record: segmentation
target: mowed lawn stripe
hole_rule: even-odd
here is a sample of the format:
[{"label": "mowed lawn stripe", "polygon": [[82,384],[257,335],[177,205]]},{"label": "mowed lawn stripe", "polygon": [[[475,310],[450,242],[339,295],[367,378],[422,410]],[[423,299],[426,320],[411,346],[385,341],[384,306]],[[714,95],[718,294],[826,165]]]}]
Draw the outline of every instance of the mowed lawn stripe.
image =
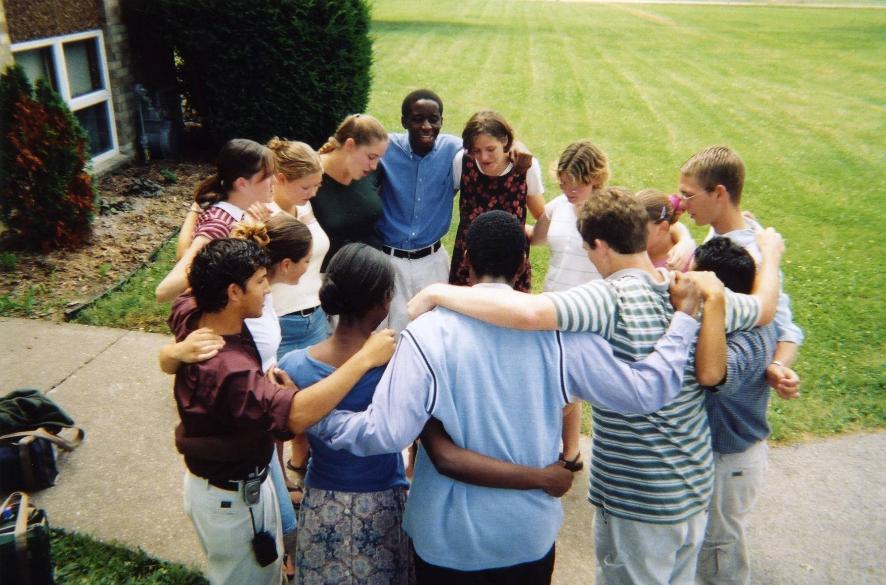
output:
[{"label": "mowed lawn stripe", "polygon": [[[783,265],[786,289],[792,295],[795,317],[808,334],[798,368],[805,382],[802,401],[772,401],[773,438],[783,439],[886,426],[886,349],[883,338],[886,306],[882,230],[886,222],[886,111],[886,11],[865,9],[811,9],[764,6],[617,5],[565,2],[378,0],[373,4],[374,81],[368,109],[392,131],[400,131],[400,102],[406,93],[418,87],[432,87],[446,100],[444,132],[459,135],[468,116],[482,108],[501,110],[542,164],[548,200],[559,194],[552,168],[564,147],[575,139],[590,138],[610,154],[613,184],[675,191],[681,162],[707,145],[727,143],[740,152],[748,167],[743,203],[766,224],[776,226],[787,238],[788,252]],[[140,314],[139,304],[153,307],[153,281],[146,284],[122,317],[91,312],[94,323],[125,326]],[[542,287],[549,253],[545,246],[531,250],[536,291]],[[146,320],[165,332],[162,319],[147,316]],[[707,230],[685,222],[699,239]],[[445,240],[451,250],[456,221]]]}]

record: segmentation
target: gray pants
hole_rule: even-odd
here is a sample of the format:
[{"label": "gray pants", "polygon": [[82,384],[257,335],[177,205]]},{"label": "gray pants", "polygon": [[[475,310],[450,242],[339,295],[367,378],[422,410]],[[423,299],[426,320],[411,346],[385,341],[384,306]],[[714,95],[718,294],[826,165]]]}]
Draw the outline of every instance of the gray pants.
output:
[{"label": "gray pants", "polygon": [[706,513],[701,512],[678,524],[653,524],[614,517],[598,507],[596,511],[594,523],[594,536],[597,562],[596,585],[692,585],[696,570],[696,564],[705,529]]},{"label": "gray pants", "polygon": [[709,510],[709,518],[703,545],[698,564],[697,585],[748,585],[750,581],[750,569],[745,530],[749,514],[768,467],[768,447],[765,440],[755,444],[742,453],[730,454],[715,454],[715,476],[714,491]]},{"label": "gray pants", "polygon": [[253,528],[248,506],[244,502],[241,493],[223,490],[209,484],[207,480],[186,472],[184,480],[184,508],[193,523],[207,558],[207,578],[212,585],[280,585],[282,575],[282,533],[279,509],[272,481],[268,478],[262,483],[260,501],[251,507],[257,531],[267,530],[276,538],[278,559],[266,567],[259,566],[252,548]]},{"label": "gray pants", "polygon": [[413,260],[389,256],[395,271],[395,292],[390,304],[389,315],[386,326],[398,333],[404,329],[410,323],[406,308],[408,301],[425,287],[431,284],[448,282],[449,270],[449,259],[447,251],[442,245],[437,251],[423,258]]}]

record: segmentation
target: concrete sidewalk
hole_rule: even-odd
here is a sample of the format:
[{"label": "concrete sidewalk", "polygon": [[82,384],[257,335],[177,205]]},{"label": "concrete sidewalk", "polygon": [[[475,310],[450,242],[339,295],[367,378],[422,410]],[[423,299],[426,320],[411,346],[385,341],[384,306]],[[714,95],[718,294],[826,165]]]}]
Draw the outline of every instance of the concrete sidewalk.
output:
[{"label": "concrete sidewalk", "polygon": [[[133,548],[140,547],[150,555],[202,569],[206,564],[190,522],[182,511],[181,490],[183,463],[171,440],[177,416],[171,392],[172,378],[160,372],[155,359],[167,336],[24,319],[0,318],[0,393],[27,386],[47,391],[87,432],[86,440],[73,454],[61,454],[58,485],[36,495],[36,504],[46,509],[53,525]],[[772,448],[768,479],[753,516],[751,529],[755,582],[762,585],[875,584],[886,583],[886,563],[881,552],[886,540],[886,433],[872,433],[809,442],[799,446]],[[560,585],[593,585],[592,506],[585,501],[587,471],[577,476],[573,489],[563,499],[566,519],[557,543],[557,559],[554,582]],[[589,440],[583,442],[585,462],[590,462]]]}]

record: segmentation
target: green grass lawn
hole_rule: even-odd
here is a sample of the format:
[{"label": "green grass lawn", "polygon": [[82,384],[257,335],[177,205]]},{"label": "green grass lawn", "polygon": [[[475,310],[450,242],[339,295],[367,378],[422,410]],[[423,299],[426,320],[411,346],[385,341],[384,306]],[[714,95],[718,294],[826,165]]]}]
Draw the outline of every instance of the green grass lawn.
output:
[{"label": "green grass lawn", "polygon": [[[399,129],[399,102],[408,91],[423,86],[435,89],[445,100],[445,131],[457,135],[472,112],[490,107],[503,113],[548,171],[569,141],[588,137],[603,147],[612,159],[613,184],[676,190],[678,166],[693,153],[711,144],[726,143],[741,153],[749,170],[743,203],[767,225],[774,225],[786,236],[785,288],[792,295],[795,318],[808,335],[797,367],[804,381],[803,399],[794,402],[772,401],[773,439],[784,440],[886,426],[883,268],[879,232],[886,223],[886,186],[883,179],[886,96],[886,10],[684,5],[605,5],[576,2],[418,1],[374,0],[373,5],[375,52],[370,110],[391,130]],[[173,247],[169,244],[156,264],[135,277],[120,291],[79,316],[81,322],[165,332],[167,307],[154,304],[153,288],[172,263]],[[72,553],[61,553],[67,582],[89,582],[90,569],[72,565],[85,549],[101,548],[69,540]],[[195,576],[164,566],[153,569],[144,582],[194,582]],[[547,261],[546,249],[533,250],[535,284],[541,285]],[[557,195],[553,174],[546,177],[549,199]],[[101,563],[144,563],[121,552],[118,560]],[[132,582],[125,576],[101,582]],[[698,239],[705,232],[690,225]]]},{"label": "green grass lawn", "polygon": [[[884,281],[879,232],[886,223],[886,187],[883,180],[886,91],[882,54],[886,54],[886,10],[684,5],[608,5],[562,2],[449,1],[409,2],[377,0],[373,7],[375,52],[370,110],[391,130],[399,129],[399,102],[408,91],[423,85],[434,89],[445,99],[445,131],[458,135],[464,122],[476,110],[490,108],[502,111],[548,172],[567,143],[587,136],[607,150],[612,162],[614,184],[676,190],[678,166],[690,155],[710,144],[727,143],[743,155],[748,171],[743,205],[786,236],[785,287],[792,297],[795,317],[808,336],[797,368],[805,381],[802,401],[773,401],[773,437],[780,440],[884,426]],[[150,275],[114,297],[81,317],[82,321],[164,331],[165,307],[158,309],[151,298],[154,285],[168,267],[169,253]],[[542,282],[547,260],[546,249],[533,250],[535,284]],[[552,172],[546,177],[547,197],[557,196]],[[690,225],[698,239],[705,232]]]},{"label": "green grass lawn", "polygon": [[52,529],[51,534],[51,551],[55,573],[56,583],[74,585],[207,585],[207,581],[201,574],[183,566],[156,560],[148,556],[140,550],[130,550],[120,546],[103,543],[84,535]]}]

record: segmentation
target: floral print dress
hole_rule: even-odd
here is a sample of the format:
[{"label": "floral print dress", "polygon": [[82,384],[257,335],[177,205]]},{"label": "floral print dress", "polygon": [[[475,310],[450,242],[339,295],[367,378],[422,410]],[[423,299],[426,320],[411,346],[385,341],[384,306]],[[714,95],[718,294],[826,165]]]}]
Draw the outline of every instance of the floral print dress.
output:
[{"label": "floral print dress", "polygon": [[[473,220],[483,213],[494,210],[502,210],[515,215],[525,226],[527,203],[527,182],[525,172],[519,174],[514,166],[506,174],[499,176],[484,175],[472,157],[465,155],[462,162],[462,172],[460,186],[460,219],[452,255],[449,283],[459,285],[467,285],[469,274],[466,258],[466,234]],[[531,269],[528,258],[518,275],[514,288],[523,292],[529,292],[531,288]]]}]

